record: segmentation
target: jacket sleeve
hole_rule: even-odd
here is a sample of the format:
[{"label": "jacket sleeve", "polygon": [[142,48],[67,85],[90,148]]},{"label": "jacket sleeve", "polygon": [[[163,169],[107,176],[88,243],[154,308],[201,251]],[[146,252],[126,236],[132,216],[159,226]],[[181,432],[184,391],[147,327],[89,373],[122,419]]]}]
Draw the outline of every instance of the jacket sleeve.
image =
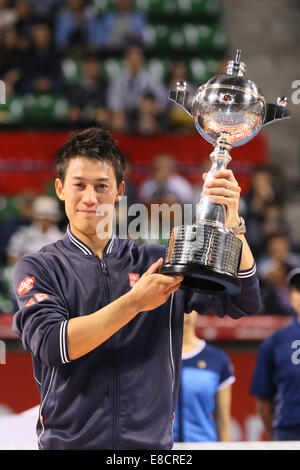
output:
[{"label": "jacket sleeve", "polygon": [[49,275],[34,257],[26,256],[19,259],[14,268],[13,283],[19,309],[15,314],[13,320],[13,330],[21,337],[23,346],[28,351],[43,364],[53,367],[70,362],[67,346],[67,330],[69,317],[69,313],[65,304],[63,297],[57,292]]},{"label": "jacket sleeve", "polygon": [[234,319],[259,313],[261,306],[259,283],[256,271],[255,263],[250,270],[243,271],[239,271],[238,276],[241,282],[241,292],[236,295],[229,295],[225,294],[217,295],[208,295],[200,294],[195,292],[188,296],[187,299],[186,313],[190,313],[192,310],[196,310],[200,314],[205,314],[209,313],[218,315],[219,317],[223,317],[226,315]]}]

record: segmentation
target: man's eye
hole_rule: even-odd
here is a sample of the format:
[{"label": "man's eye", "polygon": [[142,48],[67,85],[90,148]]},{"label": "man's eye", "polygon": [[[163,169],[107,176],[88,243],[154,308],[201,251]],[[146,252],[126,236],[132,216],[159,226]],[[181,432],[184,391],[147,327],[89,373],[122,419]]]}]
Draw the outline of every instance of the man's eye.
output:
[{"label": "man's eye", "polygon": [[108,185],[104,184],[100,184],[96,186],[99,187],[97,188],[103,189],[108,187]]},{"label": "man's eye", "polygon": [[81,183],[77,183],[73,186],[79,187],[83,187],[83,184]]}]

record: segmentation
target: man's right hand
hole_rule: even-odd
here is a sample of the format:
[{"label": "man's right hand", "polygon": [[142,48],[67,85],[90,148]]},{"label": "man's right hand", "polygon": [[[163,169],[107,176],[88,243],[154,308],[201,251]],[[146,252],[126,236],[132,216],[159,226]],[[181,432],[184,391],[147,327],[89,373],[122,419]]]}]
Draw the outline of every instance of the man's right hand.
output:
[{"label": "man's right hand", "polygon": [[138,310],[139,311],[149,311],[158,307],[167,301],[170,295],[178,290],[183,279],[183,275],[169,275],[159,274],[158,271],[163,262],[163,258],[160,259],[151,265],[134,286],[130,292],[133,303]]},{"label": "man's right hand", "polygon": [[133,319],[139,312],[152,310],[166,302],[171,293],[178,290],[183,279],[183,275],[177,276],[164,275],[157,272],[163,261],[161,257],[157,262],[153,263],[145,273],[141,277],[131,290],[117,299],[94,313],[73,318],[68,321],[67,332],[68,349],[69,359],[74,360],[86,354],[100,345]]}]

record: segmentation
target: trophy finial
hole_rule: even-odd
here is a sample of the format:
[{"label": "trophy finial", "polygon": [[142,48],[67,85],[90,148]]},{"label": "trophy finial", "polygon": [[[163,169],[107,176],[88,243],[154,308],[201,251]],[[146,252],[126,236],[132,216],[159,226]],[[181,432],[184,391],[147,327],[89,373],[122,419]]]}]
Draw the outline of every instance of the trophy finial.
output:
[{"label": "trophy finial", "polygon": [[240,63],[241,55],[241,50],[239,49],[237,49],[236,54],[235,61],[236,63]]},{"label": "trophy finial", "polygon": [[227,75],[231,75],[244,76],[246,71],[246,67],[245,63],[241,62],[241,49],[237,49],[235,59],[229,61],[226,70]]}]

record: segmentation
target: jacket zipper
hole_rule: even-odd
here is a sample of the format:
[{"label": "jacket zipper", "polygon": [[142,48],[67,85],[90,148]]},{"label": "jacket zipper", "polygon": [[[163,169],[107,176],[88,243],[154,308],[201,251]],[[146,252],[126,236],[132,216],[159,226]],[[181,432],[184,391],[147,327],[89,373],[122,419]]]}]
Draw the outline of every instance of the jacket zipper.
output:
[{"label": "jacket zipper", "polygon": [[[117,426],[117,374],[116,367],[113,367],[113,418],[112,423],[113,421],[112,431],[113,449],[117,449],[117,438],[116,434]],[[108,283],[108,271],[107,266],[103,258],[100,261],[101,269],[104,282],[105,291],[105,295],[107,304],[111,303],[111,298],[110,291]],[[116,339],[114,334],[110,341],[113,349],[116,344]]]}]

